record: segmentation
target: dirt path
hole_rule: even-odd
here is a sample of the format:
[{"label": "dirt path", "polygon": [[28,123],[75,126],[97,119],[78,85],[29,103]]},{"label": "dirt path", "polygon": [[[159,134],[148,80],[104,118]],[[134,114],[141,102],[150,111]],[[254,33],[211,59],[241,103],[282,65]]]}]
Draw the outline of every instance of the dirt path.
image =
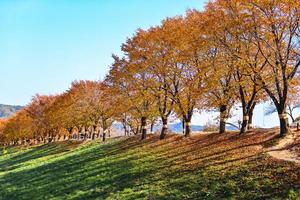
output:
[{"label": "dirt path", "polygon": [[275,146],[265,149],[265,153],[266,152],[271,156],[277,159],[282,160],[294,162],[300,164],[300,159],[297,155],[297,154],[287,148],[294,143],[296,139],[295,135],[291,134],[279,141],[279,143]]}]

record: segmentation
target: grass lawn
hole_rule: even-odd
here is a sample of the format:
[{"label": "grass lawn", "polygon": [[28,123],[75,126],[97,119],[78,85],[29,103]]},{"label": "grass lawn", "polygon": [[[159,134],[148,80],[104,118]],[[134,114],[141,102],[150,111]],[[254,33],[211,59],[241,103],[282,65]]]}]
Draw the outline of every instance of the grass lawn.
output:
[{"label": "grass lawn", "polygon": [[203,135],[196,135],[188,139],[177,135],[169,135],[166,140],[160,141],[156,135],[149,136],[147,140],[141,142],[138,136],[127,138],[121,138],[111,139],[104,143],[97,141],[81,143],[73,142],[60,142],[28,148],[10,148],[8,155],[0,155],[0,199],[16,200],[21,199],[110,199],[114,200],[119,199],[297,199],[300,195],[300,166],[292,163],[273,159],[263,152],[262,146],[270,144],[276,135],[274,130],[263,131],[258,130],[240,137],[233,133],[222,135],[217,134]]}]

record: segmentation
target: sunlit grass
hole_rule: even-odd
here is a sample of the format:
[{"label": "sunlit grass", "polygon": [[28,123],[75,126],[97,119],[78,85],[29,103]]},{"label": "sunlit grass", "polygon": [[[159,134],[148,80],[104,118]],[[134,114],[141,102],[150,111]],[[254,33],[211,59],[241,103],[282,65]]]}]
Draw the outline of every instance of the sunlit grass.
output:
[{"label": "sunlit grass", "polygon": [[231,199],[266,199],[275,198],[296,199],[299,194],[300,180],[300,173],[299,166],[286,162],[276,161],[266,155],[257,147],[266,143],[274,136],[272,132],[265,134],[255,134],[239,137],[234,134],[229,134],[222,136],[215,134],[204,136],[195,136],[190,139],[186,139],[175,135],[169,136],[165,141],[160,141],[156,136],[152,136],[145,141],[141,142],[138,137],[112,139],[104,143],[97,141],[80,144],[75,142],[59,143],[53,143],[26,149],[18,148],[9,149],[9,154],[0,156],[0,199],[7,199],[218,199],[222,198]]}]

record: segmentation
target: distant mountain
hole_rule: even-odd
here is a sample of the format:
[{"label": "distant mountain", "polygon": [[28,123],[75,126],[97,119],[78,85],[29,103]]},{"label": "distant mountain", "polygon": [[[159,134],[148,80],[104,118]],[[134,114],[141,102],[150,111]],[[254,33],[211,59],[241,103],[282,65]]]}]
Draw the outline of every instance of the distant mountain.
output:
[{"label": "distant mountain", "polygon": [[[171,130],[173,131],[171,132],[177,133],[181,133],[182,131],[182,123],[181,122],[177,123],[169,124],[170,131]],[[193,132],[197,132],[204,131],[202,130],[206,127],[205,126],[199,125],[193,125],[192,123],[191,128]],[[226,130],[230,131],[234,131],[237,130],[236,127],[230,125],[226,125]],[[160,130],[161,128],[161,126],[157,126],[156,128]]]},{"label": "distant mountain", "polygon": [[[172,123],[168,125],[169,128],[172,132],[177,133],[182,133],[182,123],[180,122],[178,123]],[[198,125],[191,125],[191,128],[193,132],[199,132],[203,130],[204,128],[204,126]],[[113,128],[119,130],[119,131],[123,130],[123,126],[119,123],[115,123],[114,125],[113,123]],[[238,129],[237,128],[233,126],[229,125],[226,125],[226,130],[230,131],[234,131]],[[161,125],[157,125],[154,127],[154,131],[160,131],[162,127]]]},{"label": "distant mountain", "polygon": [[[182,131],[182,126],[183,126],[181,122],[177,123],[169,124],[169,128],[172,132],[177,133],[181,133]],[[191,127],[192,131],[196,132],[201,131],[203,130],[204,126],[198,125],[191,125]],[[161,128],[160,126],[159,128]]]},{"label": "distant mountain", "polygon": [[12,115],[23,108],[24,107],[20,106],[8,105],[0,104],[0,118],[3,118],[8,117]]}]

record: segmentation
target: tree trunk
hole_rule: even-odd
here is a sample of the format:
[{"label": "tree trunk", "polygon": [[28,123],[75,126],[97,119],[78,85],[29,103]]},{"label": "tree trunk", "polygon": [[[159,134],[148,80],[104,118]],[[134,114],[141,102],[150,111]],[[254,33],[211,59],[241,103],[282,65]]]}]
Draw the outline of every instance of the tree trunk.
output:
[{"label": "tree trunk", "polygon": [[256,105],[256,102],[254,102],[249,111],[249,115],[248,128],[247,126],[248,130],[249,130],[253,128],[252,122],[253,120],[253,115],[254,109]]},{"label": "tree trunk", "polygon": [[190,137],[192,130],[191,129],[191,125],[190,121],[186,121],[185,124],[185,137]]},{"label": "tree trunk", "polygon": [[280,117],[280,136],[283,137],[289,132],[288,123],[288,118],[284,117]]},{"label": "tree trunk", "polygon": [[168,129],[168,119],[166,118],[162,118],[163,125],[160,136],[160,139],[164,139],[166,136]]},{"label": "tree trunk", "polygon": [[221,105],[220,108],[220,120],[219,133],[221,134],[225,133],[226,129],[226,120],[227,118],[226,119],[227,112],[226,114],[227,108],[227,106],[225,105]]},{"label": "tree trunk", "polygon": [[248,124],[249,118],[249,116],[245,114],[243,114],[243,119],[241,129],[240,131],[240,135],[246,132]]},{"label": "tree trunk", "polygon": [[74,128],[71,127],[67,128],[68,134],[68,135],[72,135],[72,131],[73,129]]},{"label": "tree trunk", "polygon": [[155,121],[151,122],[151,126],[150,131],[152,135],[154,132],[154,122]]},{"label": "tree trunk", "polygon": [[96,136],[96,132],[97,126],[95,125],[93,126],[92,135],[92,140],[95,140]]},{"label": "tree trunk", "polygon": [[122,123],[124,131],[124,135],[127,136],[129,135],[128,130],[126,118],[126,115],[122,121]]},{"label": "tree trunk", "polygon": [[146,129],[147,122],[147,118],[146,117],[142,117],[141,120],[141,124],[142,138],[141,137],[142,140],[146,139],[147,133],[147,127]]},{"label": "tree trunk", "polygon": [[103,130],[102,139],[103,142],[105,142],[106,138],[106,130]]},{"label": "tree trunk", "polygon": [[123,124],[124,134],[126,137],[128,135],[127,130],[127,126],[125,122],[123,120]]},{"label": "tree trunk", "polygon": [[226,121],[223,119],[221,119],[220,122],[219,133],[222,134],[226,132]]},{"label": "tree trunk", "polygon": [[[283,137],[289,132],[288,117],[287,113],[286,112],[286,104],[284,103],[278,104],[277,102],[276,108],[277,110],[280,123],[280,136]],[[282,102],[284,102],[283,100]]]}]

